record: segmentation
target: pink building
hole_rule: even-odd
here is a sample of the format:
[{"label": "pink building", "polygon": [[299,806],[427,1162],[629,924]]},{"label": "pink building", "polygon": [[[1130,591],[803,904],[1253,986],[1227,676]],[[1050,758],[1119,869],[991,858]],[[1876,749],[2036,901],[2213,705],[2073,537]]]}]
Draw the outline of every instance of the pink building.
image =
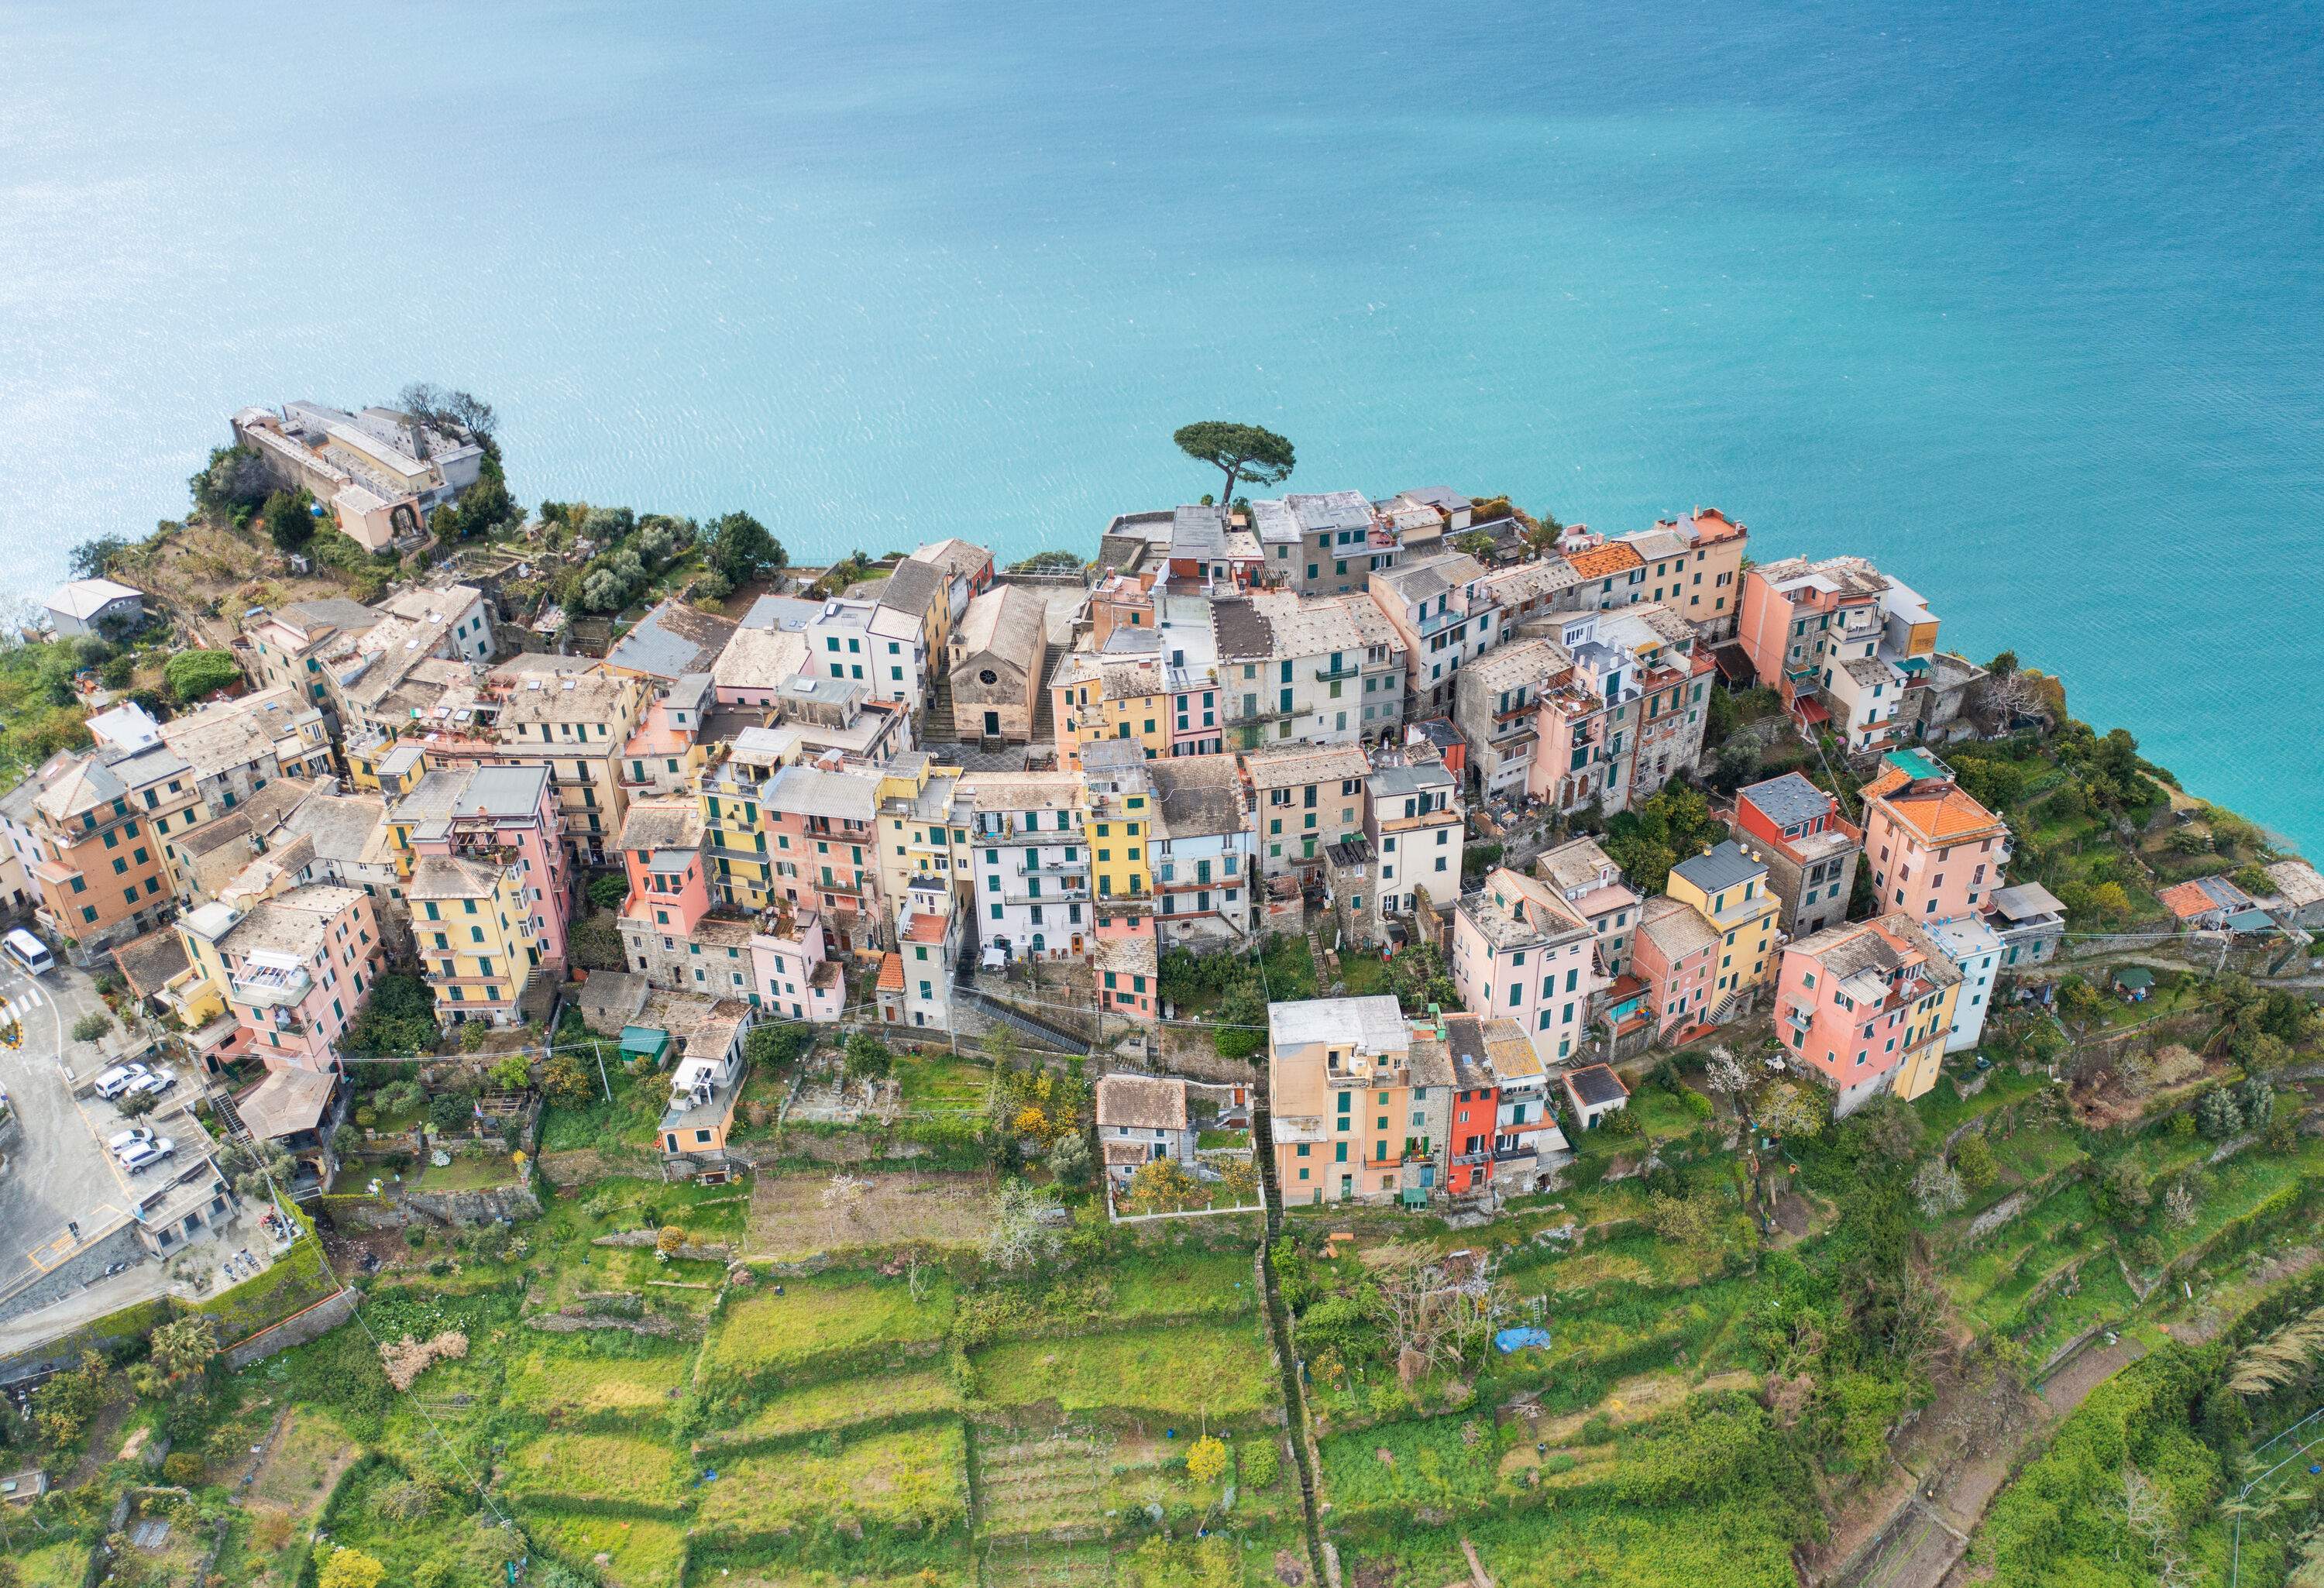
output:
[{"label": "pink building", "polygon": [[1869,868],[1878,907],[1925,923],[1977,914],[2004,882],[2003,872],[2011,854],[2007,826],[1957,785],[1941,763],[1920,750],[1892,752],[1877,778],[1863,788],[1865,863]]},{"label": "pink building", "polygon": [[328,1072],[339,1067],[336,1041],[359,1012],[384,964],[384,949],[372,900],[360,888],[318,883],[299,887],[238,909],[220,900],[203,904],[180,919],[180,931],[190,958],[223,993],[244,1038],[241,1055],[263,1059],[270,1067]]},{"label": "pink building", "polygon": [[847,765],[822,767],[795,764],[781,768],[765,786],[761,803],[762,823],[770,836],[774,873],[770,889],[777,899],[818,913],[838,955],[873,955],[883,934],[875,828],[881,773],[873,768]]},{"label": "pink building", "polygon": [[1634,969],[1647,989],[1647,1007],[1655,1020],[1659,1036],[1667,1036],[1707,1021],[1721,936],[1692,905],[1666,895],[1651,899],[1643,906],[1642,925],[1634,940]]},{"label": "pink building", "polygon": [[545,765],[487,765],[429,771],[392,808],[388,820],[412,854],[475,859],[518,867],[523,901],[530,910],[530,931],[545,959],[565,963],[572,899],[569,864],[550,768]]},{"label": "pink building", "polygon": [[1909,1100],[1932,1085],[1950,1028],[1950,991],[1959,986],[1961,975],[1950,958],[1900,909],[1867,921],[1835,927],[1786,946],[1782,959],[1774,1012],[1776,1035],[1794,1057],[1808,1063],[1836,1094],[1835,1113],[1849,1113],[1883,1091],[1894,1090]]},{"label": "pink building", "polygon": [[687,937],[712,907],[700,850],[705,823],[699,808],[692,799],[639,799],[631,803],[618,843],[630,884],[620,914],[626,933],[631,927]]},{"label": "pink building", "polygon": [[627,799],[686,792],[691,771],[704,759],[698,748],[703,718],[713,699],[711,678],[705,674],[690,674],[659,688],[647,705],[638,725],[623,746],[617,780]]},{"label": "pink building", "polygon": [[828,1024],[840,1020],[846,993],[840,965],[829,957],[820,917],[812,909],[790,913],[779,911],[750,939],[755,984],[750,1001],[776,1016]]},{"label": "pink building", "polygon": [[1452,977],[1466,1010],[1480,1016],[1517,1021],[1545,1065],[1570,1060],[1584,1046],[1592,997],[1600,989],[1593,928],[1559,894],[1544,883],[1507,868],[1495,868],[1479,894],[1462,900],[1452,917]]}]

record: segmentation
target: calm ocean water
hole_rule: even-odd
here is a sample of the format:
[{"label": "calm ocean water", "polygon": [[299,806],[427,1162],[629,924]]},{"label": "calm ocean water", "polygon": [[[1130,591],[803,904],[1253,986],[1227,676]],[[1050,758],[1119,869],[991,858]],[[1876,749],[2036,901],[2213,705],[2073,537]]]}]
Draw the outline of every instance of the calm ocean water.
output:
[{"label": "calm ocean water", "polygon": [[0,32],[0,584],[45,590],[72,541],[180,512],[183,481],[244,402],[383,400],[413,376],[470,387],[499,405],[519,492],[703,512],[749,506],[804,559],[958,532],[1014,554],[1090,544],[1109,512],[1191,498],[1210,481],[1171,451],[1168,431],[1198,416],[1260,420],[1296,439],[1305,489],[1447,483],[1618,531],[1702,503],[1750,522],[1759,556],[1861,549],[1919,586],[1946,619],[1946,643],[1981,658],[2006,645],[2066,675],[2078,714],[2128,728],[2190,783],[2324,852],[2317,789],[2324,677],[2317,564],[2324,538],[2324,127],[2318,5],[1737,4],[1665,10],[1490,0],[1467,6],[1001,4],[382,6],[321,13],[15,1]]}]

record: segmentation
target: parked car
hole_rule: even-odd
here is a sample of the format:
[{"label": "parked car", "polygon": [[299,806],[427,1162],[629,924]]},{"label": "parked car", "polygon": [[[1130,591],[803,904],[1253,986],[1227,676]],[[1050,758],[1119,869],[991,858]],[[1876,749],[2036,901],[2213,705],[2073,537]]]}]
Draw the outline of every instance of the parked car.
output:
[{"label": "parked car", "polygon": [[165,1066],[156,1066],[131,1081],[126,1089],[129,1093],[159,1094],[169,1090],[176,1085],[178,1078],[174,1071]]},{"label": "parked car", "polygon": [[155,1140],[155,1132],[149,1128],[134,1127],[118,1131],[108,1140],[108,1149],[119,1154],[136,1145]]},{"label": "parked car", "polygon": [[166,1136],[150,1141],[134,1144],[119,1154],[119,1160],[129,1174],[137,1174],[172,1157],[175,1149],[174,1141]]},{"label": "parked car", "polygon": [[110,1101],[128,1091],[134,1083],[151,1075],[150,1069],[142,1063],[127,1063],[110,1067],[97,1077],[96,1092],[100,1098]]}]

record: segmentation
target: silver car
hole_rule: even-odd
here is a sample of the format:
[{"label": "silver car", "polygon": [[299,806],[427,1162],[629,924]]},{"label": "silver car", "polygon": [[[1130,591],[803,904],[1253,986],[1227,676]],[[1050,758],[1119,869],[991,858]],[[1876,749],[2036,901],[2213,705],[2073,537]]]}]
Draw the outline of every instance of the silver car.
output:
[{"label": "silver car", "polygon": [[117,1132],[108,1139],[107,1147],[117,1155],[136,1145],[155,1140],[155,1133],[151,1128],[133,1127]]},{"label": "silver car", "polygon": [[176,1085],[178,1078],[174,1071],[165,1066],[157,1066],[133,1079],[125,1089],[132,1094],[159,1094]]},{"label": "silver car", "polygon": [[134,1176],[174,1156],[175,1146],[172,1139],[162,1137],[150,1141],[136,1143],[122,1150],[118,1156],[123,1168]]},{"label": "silver car", "polygon": [[152,1073],[142,1063],[127,1063],[115,1066],[101,1073],[96,1079],[96,1093],[101,1098],[109,1101],[124,1094],[135,1083]]}]

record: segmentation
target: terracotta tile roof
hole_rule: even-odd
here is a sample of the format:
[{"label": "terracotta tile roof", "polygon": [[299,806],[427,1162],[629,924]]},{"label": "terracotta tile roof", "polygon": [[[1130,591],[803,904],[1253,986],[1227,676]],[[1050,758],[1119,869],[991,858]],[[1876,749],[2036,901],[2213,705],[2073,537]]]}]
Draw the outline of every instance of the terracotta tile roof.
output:
[{"label": "terracotta tile roof", "polygon": [[892,951],[882,955],[877,986],[881,991],[901,992],[905,984],[903,962],[899,954]]},{"label": "terracotta tile roof", "polygon": [[2223,876],[2211,876],[2181,882],[2160,891],[2156,897],[2180,919],[2191,919],[2217,910],[2234,911],[2250,907],[2251,901],[2245,892]]},{"label": "terracotta tile roof", "polygon": [[1868,802],[1879,800],[1895,818],[1925,839],[1939,843],[1951,842],[2000,829],[2001,821],[1958,785],[1942,779],[1914,779],[1898,768],[1891,767],[1861,791]]},{"label": "terracotta tile roof", "polygon": [[1592,549],[1568,554],[1567,560],[1576,573],[1584,580],[1611,577],[1643,566],[1644,560],[1634,547],[1618,540]]}]

